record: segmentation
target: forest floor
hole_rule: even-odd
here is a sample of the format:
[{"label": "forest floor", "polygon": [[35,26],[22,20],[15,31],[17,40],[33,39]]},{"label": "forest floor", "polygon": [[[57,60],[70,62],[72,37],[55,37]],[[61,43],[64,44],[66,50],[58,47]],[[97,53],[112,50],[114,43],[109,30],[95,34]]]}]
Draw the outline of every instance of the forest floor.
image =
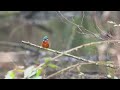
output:
[{"label": "forest floor", "polygon": [[[36,55],[36,54],[24,51],[19,51],[21,52],[0,52],[0,78],[4,78],[7,72],[10,70],[14,69],[14,64],[20,66],[18,65],[23,66],[26,68],[32,65],[39,64],[44,62],[44,57],[53,57],[54,55],[52,53],[41,51],[41,53]],[[98,67],[94,65],[88,65],[88,63],[86,67],[86,65],[82,65],[82,67],[80,67],[72,68],[59,74],[52,77],[50,78],[53,79],[102,79],[107,78],[106,75],[107,77],[107,72],[106,68],[101,69]],[[60,68],[56,69],[46,68],[46,76],[48,76],[61,70],[70,66],[78,63],[78,61],[74,59],[69,57],[64,57],[64,56],[60,58],[59,57],[57,61],[53,61],[53,63],[57,65]],[[79,62],[83,63],[80,61],[79,61]]]}]

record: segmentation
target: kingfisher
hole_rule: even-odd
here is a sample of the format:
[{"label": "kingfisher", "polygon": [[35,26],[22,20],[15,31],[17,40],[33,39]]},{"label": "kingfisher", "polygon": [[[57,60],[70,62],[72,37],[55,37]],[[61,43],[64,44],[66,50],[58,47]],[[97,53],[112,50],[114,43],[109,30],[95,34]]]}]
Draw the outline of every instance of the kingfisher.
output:
[{"label": "kingfisher", "polygon": [[48,38],[49,37],[45,36],[43,38],[42,45],[41,43],[42,47],[47,48],[49,48],[49,43]]}]

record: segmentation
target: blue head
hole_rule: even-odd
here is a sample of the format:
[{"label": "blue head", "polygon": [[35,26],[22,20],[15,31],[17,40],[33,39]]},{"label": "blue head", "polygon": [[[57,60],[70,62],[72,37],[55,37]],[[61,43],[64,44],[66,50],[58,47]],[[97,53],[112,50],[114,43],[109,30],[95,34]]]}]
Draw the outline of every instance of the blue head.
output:
[{"label": "blue head", "polygon": [[47,38],[49,37],[45,36],[43,37],[43,41],[45,41],[49,39]]}]

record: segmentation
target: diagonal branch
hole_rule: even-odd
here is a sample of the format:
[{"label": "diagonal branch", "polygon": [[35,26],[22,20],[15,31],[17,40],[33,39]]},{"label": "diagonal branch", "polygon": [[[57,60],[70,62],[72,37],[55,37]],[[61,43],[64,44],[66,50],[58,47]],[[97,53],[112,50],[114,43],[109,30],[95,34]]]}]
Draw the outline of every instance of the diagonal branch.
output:
[{"label": "diagonal branch", "polygon": [[[62,56],[63,55],[76,50],[80,49],[80,48],[93,45],[105,43],[116,43],[114,42],[119,43],[120,43],[120,40],[109,40],[105,41],[93,42],[81,45],[66,51],[60,54],[53,58],[54,59],[55,59]],[[87,61],[88,61],[88,60],[87,59]]]},{"label": "diagonal branch", "polygon": [[[55,50],[48,48],[44,48],[41,46],[39,46],[35,44],[29,42],[23,41],[22,42],[22,43],[30,46],[36,47],[36,48],[45,50],[55,53],[62,55],[60,54],[70,57],[80,60],[81,60],[85,62],[92,62],[90,61],[89,61],[83,58],[79,57],[69,54],[65,53]],[[22,45],[22,47],[25,47],[25,45]],[[54,60],[53,58],[52,60]],[[29,51],[29,48],[28,49]]]},{"label": "diagonal branch", "polygon": [[59,71],[50,75],[44,79],[48,79],[59,74],[68,70],[72,68],[74,68],[80,65],[80,63],[76,63],[78,64],[72,65]]},{"label": "diagonal branch", "polygon": [[[89,60],[79,57],[69,54],[67,54],[67,53],[75,50],[83,47],[97,44],[105,43],[116,42],[120,42],[120,40],[108,40],[110,41],[106,41],[94,42],[90,43],[81,45],[77,47],[76,47],[64,52],[62,52],[55,50],[47,48],[44,48],[41,46],[36,45],[29,42],[23,41],[21,42],[27,45],[35,47],[39,49],[42,49],[56,53],[60,54],[59,55],[51,59],[52,61],[59,57],[63,56],[63,55],[71,57],[85,62],[92,63],[97,64],[95,65],[99,65],[101,64],[94,61]],[[106,67],[116,68],[112,65],[110,64],[105,64]],[[44,63],[38,66],[39,67],[40,67],[44,65]],[[23,47],[24,47],[24,46],[23,45]]]}]

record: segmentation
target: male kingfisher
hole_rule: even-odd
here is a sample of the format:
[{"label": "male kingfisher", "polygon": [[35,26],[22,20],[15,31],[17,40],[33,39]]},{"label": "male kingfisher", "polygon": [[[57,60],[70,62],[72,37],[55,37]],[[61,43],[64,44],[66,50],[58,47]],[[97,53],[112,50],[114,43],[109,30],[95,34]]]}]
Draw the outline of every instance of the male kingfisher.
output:
[{"label": "male kingfisher", "polygon": [[49,44],[48,37],[46,36],[44,36],[42,43],[42,47],[47,48],[49,48]]}]

